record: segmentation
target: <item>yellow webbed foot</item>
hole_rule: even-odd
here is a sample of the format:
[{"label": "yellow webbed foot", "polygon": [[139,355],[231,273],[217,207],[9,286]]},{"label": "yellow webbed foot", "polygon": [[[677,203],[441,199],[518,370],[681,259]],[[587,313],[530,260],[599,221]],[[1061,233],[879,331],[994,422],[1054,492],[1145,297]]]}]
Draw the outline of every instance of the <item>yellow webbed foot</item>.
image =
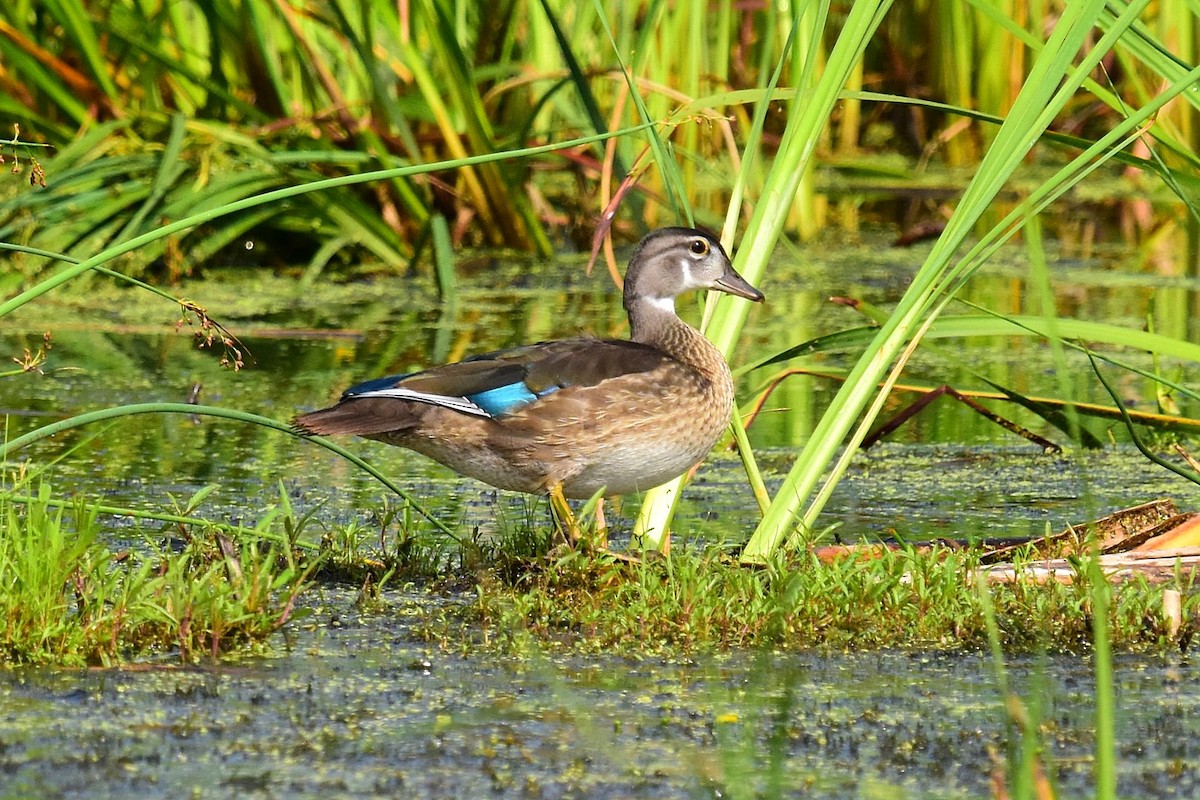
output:
[{"label": "yellow webbed foot", "polygon": [[549,487],[548,492],[552,514],[560,531],[568,545],[572,547],[576,547],[583,536],[577,520],[564,495],[561,484],[555,483]]}]

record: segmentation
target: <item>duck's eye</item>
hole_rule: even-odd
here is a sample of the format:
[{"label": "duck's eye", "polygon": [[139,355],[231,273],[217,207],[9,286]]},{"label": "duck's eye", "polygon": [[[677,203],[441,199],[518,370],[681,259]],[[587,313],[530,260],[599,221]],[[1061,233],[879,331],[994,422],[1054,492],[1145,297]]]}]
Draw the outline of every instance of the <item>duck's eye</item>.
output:
[{"label": "duck's eye", "polygon": [[701,256],[707,255],[709,253],[710,249],[708,242],[702,239],[694,239],[690,244],[690,250],[694,255]]}]

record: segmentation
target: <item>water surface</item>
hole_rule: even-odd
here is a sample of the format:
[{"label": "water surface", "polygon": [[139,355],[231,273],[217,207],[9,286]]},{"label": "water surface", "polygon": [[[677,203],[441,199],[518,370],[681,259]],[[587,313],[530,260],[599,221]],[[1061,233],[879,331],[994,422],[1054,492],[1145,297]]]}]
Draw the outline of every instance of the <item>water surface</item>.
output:
[{"label": "water surface", "polygon": [[[386,613],[363,616],[350,610],[350,596],[331,590],[314,618],[294,628],[275,658],[208,667],[75,671],[39,670],[0,674],[0,768],[6,776],[0,797],[477,797],[700,798],[796,795],[855,798],[987,798],[995,758],[1005,758],[1006,729],[989,659],[976,654],[732,654],[671,661],[596,657],[498,659],[433,651],[413,637],[408,626],[429,599],[393,594]],[[1116,662],[1120,793],[1127,797],[1194,797],[1200,786],[1200,696],[1193,690],[1200,673],[1189,660],[1125,658]],[[1019,658],[1009,664],[1010,680],[1040,721],[1063,798],[1090,796],[1094,734],[1093,681],[1086,657]]]},{"label": "water surface", "polygon": [[[188,669],[164,664],[96,671],[21,670],[0,675],[0,797],[332,797],[336,796],[713,797],[804,793],[824,797],[987,797],[993,751],[1004,754],[1005,728],[989,659],[973,654],[730,654],[667,662],[605,657],[498,659],[463,645],[450,654],[426,643],[412,629],[434,602],[463,602],[391,591],[381,613],[358,613],[348,592],[328,586],[309,596],[315,615],[290,627],[271,657]],[[179,312],[165,303],[97,282],[89,292],[58,293],[5,319],[0,352],[18,356],[51,328],[55,343],[44,372],[0,380],[0,400],[10,437],[60,417],[123,403],[187,398],[282,419],[329,402],[355,381],[519,343],[576,334],[625,335],[618,294],[604,275],[584,276],[579,258],[548,266],[486,256],[470,263],[458,303],[442,306],[424,275],[304,289],[289,277],[219,273],[179,288],[238,334],[248,353],[248,368],[236,375],[174,328]],[[1048,454],[943,398],[882,446],[858,456],[822,520],[842,538],[1028,536],[1164,495],[1194,509],[1198,490],[1137,456],[1117,424],[1091,422],[1097,435],[1117,443],[1100,451]],[[57,491],[115,505],[161,511],[210,482],[219,486],[201,512],[214,519],[252,524],[283,488],[300,511],[319,505],[317,521],[327,526],[370,514],[386,490],[334,456],[290,437],[230,422],[173,415],[135,418],[64,434],[21,453]],[[828,296],[853,295],[883,305],[898,298],[923,254],[879,243],[782,252],[733,362],[747,365],[809,338],[862,322]],[[1191,797],[1197,793],[1197,668],[1184,658],[1123,658],[1117,666],[1121,794],[1132,797]],[[1197,281],[1146,274],[1133,286],[1103,253],[1093,258],[1060,258],[1054,266],[1062,312],[1138,327],[1154,311],[1158,330],[1198,341]],[[1091,666],[1084,657],[1021,658],[1011,665],[1016,688],[1039,709],[1064,797],[1089,796],[1093,705]],[[1030,394],[1057,394],[1064,378],[1042,343],[1016,338],[931,345],[912,366],[906,380],[978,388],[980,375]],[[350,445],[403,485],[446,523],[483,527],[545,511],[530,499],[493,491],[407,452],[360,440]],[[678,523],[679,537],[738,543],[753,529],[757,513],[733,455],[718,452],[688,489]],[[779,483],[837,383],[809,376],[785,380],[750,432],[772,487]],[[999,311],[1029,311],[1019,257],[993,264],[966,294]],[[1066,378],[1083,399],[1107,400],[1084,363],[1072,360]],[[826,370],[847,368],[856,354],[835,352],[792,364]],[[1123,380],[1125,401],[1148,408],[1154,397],[1143,381]],[[1029,414],[996,407],[1059,443],[1066,438]],[[740,377],[743,400],[771,379],[765,370]],[[1167,365],[1179,381],[1197,384],[1196,364]],[[614,517],[627,530],[638,499],[628,498]],[[129,522],[111,521],[111,536],[130,536]],[[695,320],[698,306],[689,299],[680,311]],[[1126,356],[1148,368],[1149,355]]]}]

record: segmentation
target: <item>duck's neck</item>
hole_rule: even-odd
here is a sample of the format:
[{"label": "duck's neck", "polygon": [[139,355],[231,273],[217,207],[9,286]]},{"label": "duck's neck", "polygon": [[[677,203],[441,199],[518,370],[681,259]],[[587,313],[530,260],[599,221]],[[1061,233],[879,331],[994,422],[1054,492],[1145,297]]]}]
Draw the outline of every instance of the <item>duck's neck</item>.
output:
[{"label": "duck's neck", "polygon": [[728,367],[718,350],[698,331],[683,321],[675,314],[673,299],[654,299],[642,297],[627,303],[626,308],[630,321],[632,341],[652,346],[666,353],[673,358],[711,377],[728,372]]}]

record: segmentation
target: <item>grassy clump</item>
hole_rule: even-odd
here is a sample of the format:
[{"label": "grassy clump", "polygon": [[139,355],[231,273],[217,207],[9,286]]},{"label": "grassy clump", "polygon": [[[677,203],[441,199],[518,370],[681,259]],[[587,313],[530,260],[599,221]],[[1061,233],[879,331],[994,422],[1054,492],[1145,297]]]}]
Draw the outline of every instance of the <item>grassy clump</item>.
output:
[{"label": "grassy clump", "polygon": [[264,546],[253,539],[237,545],[226,535],[214,530],[190,536],[178,551],[164,546],[148,552],[116,552],[100,540],[95,510],[77,502],[69,517],[44,485],[32,501],[20,504],[0,499],[0,664],[108,665],[155,654],[172,654],[184,661],[256,650],[294,614],[294,604],[317,560],[300,558],[286,542]]},{"label": "grassy clump", "polygon": [[[774,562],[762,569],[746,569],[715,548],[697,551],[677,550],[668,558],[635,565],[573,552],[512,582],[482,582],[473,611],[490,638],[519,650],[529,638],[588,651],[620,651],[637,654],[756,646],[783,649],[983,649],[989,644],[985,612],[976,575],[979,553],[944,549],[887,551],[868,559],[845,559],[827,564],[806,553]],[[1093,594],[1087,566],[1083,561],[1073,583],[1023,581],[989,587],[1003,646],[1013,650],[1079,651],[1091,647]],[[1192,578],[1179,577],[1170,587],[1185,590],[1184,626],[1172,636],[1161,612],[1163,586],[1135,578],[1116,589],[1109,613],[1112,646],[1128,651],[1186,647],[1193,633],[1200,597],[1191,594]]]},{"label": "grassy clump", "polygon": [[524,517],[513,520],[501,514],[495,520],[499,530],[488,533],[477,528],[457,534],[435,527],[419,516],[408,501],[395,507],[386,500],[363,521],[355,521],[330,529],[322,538],[319,547],[324,560],[315,576],[319,580],[363,587],[371,597],[377,597],[386,585],[413,584],[434,588],[439,591],[472,591],[482,576],[496,574],[501,580],[514,581],[528,571],[530,563],[544,558],[553,540],[549,529],[534,522],[537,503],[528,506]]},{"label": "grassy clump", "polygon": [[[530,643],[573,650],[641,655],[752,647],[783,649],[983,649],[989,645],[989,612],[1004,649],[1081,651],[1091,647],[1099,576],[1087,558],[1080,559],[1073,583],[1024,581],[990,586],[985,597],[976,578],[980,553],[946,548],[886,550],[825,562],[806,552],[777,558],[762,568],[747,568],[718,548],[678,548],[669,556],[636,564],[563,546],[531,520],[518,521],[495,536],[448,539],[425,530],[407,506],[383,509],[373,521],[328,532],[316,553],[300,554],[294,543],[307,520],[294,518],[286,502],[238,544],[231,533],[213,527],[185,534],[181,546],[149,545],[119,552],[101,540],[96,507],[58,502],[46,486],[20,503],[0,498],[0,664],[106,665],[162,655],[186,661],[260,651],[274,632],[303,612],[294,606],[302,590],[313,582],[359,585],[361,604],[383,603],[385,587],[416,584],[472,600],[425,621],[422,634],[447,646],[481,643],[521,652]],[[1107,615],[1112,646],[1124,650],[1187,648],[1200,607],[1191,576],[1179,575],[1166,585],[1135,578],[1114,588]],[[1184,592],[1183,626],[1172,634],[1161,610],[1164,587]],[[287,535],[279,537],[266,529],[281,521]]]}]

